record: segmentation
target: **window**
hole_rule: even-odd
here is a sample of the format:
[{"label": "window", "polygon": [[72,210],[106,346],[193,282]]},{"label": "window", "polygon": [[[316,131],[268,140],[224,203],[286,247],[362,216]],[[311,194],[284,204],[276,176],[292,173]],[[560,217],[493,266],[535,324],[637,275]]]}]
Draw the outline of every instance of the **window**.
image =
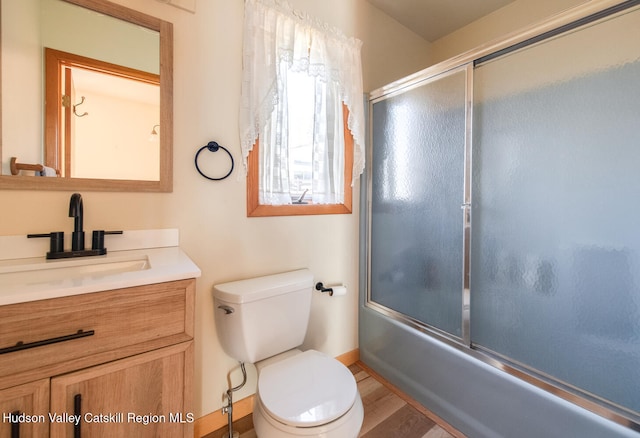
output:
[{"label": "window", "polygon": [[364,115],[360,58],[360,41],[347,37],[325,25],[316,24],[308,17],[275,0],[247,0],[245,4],[244,61],[240,123],[243,156],[247,177],[247,216],[351,213],[351,186],[364,167],[363,141],[364,137]]},{"label": "window", "polygon": [[312,175],[311,148],[305,145],[292,147],[290,159],[292,164],[293,184],[290,188],[291,204],[269,205],[259,202],[259,193],[260,165],[259,160],[260,150],[259,141],[254,145],[253,149],[249,155],[247,185],[247,215],[252,217],[269,216],[296,215],[331,214],[352,213],[352,192],[351,188],[353,157],[353,137],[347,127],[348,109],[343,105],[343,112],[344,154],[342,167],[343,175],[342,179],[344,199],[339,203],[322,204],[314,203],[313,196],[309,192],[312,187],[311,181]]}]

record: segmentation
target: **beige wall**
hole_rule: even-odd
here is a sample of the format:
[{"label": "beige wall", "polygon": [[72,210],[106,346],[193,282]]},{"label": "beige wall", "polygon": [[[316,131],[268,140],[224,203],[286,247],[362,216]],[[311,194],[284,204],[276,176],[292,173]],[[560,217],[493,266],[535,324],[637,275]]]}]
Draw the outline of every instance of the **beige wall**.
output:
[{"label": "beige wall", "polygon": [[511,3],[476,21],[433,42],[431,49],[431,56],[430,63],[434,64],[473,49],[490,41],[500,38],[529,26],[534,25],[543,20],[587,1],[588,0],[516,0]]},{"label": "beige wall", "polygon": [[[336,298],[314,293],[311,324],[306,345],[336,356],[357,348],[358,234],[358,184],[354,191],[354,214],[310,217],[247,218],[245,208],[245,182],[240,172],[238,117],[241,63],[243,4],[241,0],[197,0],[195,14],[159,2],[147,0],[117,0],[117,2],[174,23],[174,191],[170,194],[114,193],[84,192],[85,230],[179,228],[182,247],[203,271],[197,287],[195,397],[195,415],[199,417],[219,409],[223,404],[222,396],[228,387],[228,372],[238,365],[220,349],[214,325],[211,289],[215,283],[306,267],[310,268],[318,280],[328,283],[343,282],[350,288],[347,296]],[[291,0],[293,5],[363,40],[364,81],[366,90],[377,87],[426,66],[429,44],[361,0]],[[71,231],[74,223],[67,215],[70,192],[0,191],[0,235],[16,235],[57,230]],[[193,160],[196,151],[210,140],[215,140],[232,152],[237,163],[236,172],[220,183],[206,180],[195,171]],[[253,392],[255,387],[254,370],[250,369],[251,379],[245,390],[233,397],[237,400]],[[238,383],[238,375],[234,374],[234,384]]]}]

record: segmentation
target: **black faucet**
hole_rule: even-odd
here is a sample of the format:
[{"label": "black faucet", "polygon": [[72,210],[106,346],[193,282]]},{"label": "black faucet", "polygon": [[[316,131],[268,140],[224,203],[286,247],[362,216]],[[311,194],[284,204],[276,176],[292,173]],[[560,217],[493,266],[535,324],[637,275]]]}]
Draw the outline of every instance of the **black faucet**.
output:
[{"label": "black faucet", "polygon": [[72,234],[72,251],[80,251],[85,249],[85,234],[83,228],[83,203],[81,194],[75,192],[71,197],[69,207],[69,217],[74,217],[74,230]]},{"label": "black faucet", "polygon": [[123,231],[111,231],[97,230],[93,231],[91,249],[85,249],[85,233],[83,229],[83,202],[81,194],[75,192],[71,197],[69,207],[69,217],[74,217],[74,230],[72,233],[72,246],[70,251],[64,250],[64,232],[60,231],[43,234],[28,234],[27,238],[50,237],[50,250],[46,255],[46,259],[59,259],[63,258],[105,255],[108,251],[104,246],[104,236],[114,234],[123,234]]}]

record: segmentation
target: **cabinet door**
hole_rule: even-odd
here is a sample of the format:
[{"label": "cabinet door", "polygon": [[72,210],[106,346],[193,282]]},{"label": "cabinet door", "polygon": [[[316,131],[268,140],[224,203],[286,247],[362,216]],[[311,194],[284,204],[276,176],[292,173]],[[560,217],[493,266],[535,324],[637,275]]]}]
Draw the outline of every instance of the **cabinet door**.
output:
[{"label": "cabinet door", "polygon": [[5,389],[0,391],[0,413],[2,417],[0,424],[0,438],[37,438],[49,436],[48,408],[49,404],[49,378]]},{"label": "cabinet door", "polygon": [[[51,423],[51,438],[67,437],[98,438],[107,437],[168,438],[193,436],[193,415],[191,411],[191,395],[193,352],[193,345],[191,341],[57,377],[51,379],[51,413],[63,416]],[[78,416],[79,420],[76,424],[72,415]]]}]

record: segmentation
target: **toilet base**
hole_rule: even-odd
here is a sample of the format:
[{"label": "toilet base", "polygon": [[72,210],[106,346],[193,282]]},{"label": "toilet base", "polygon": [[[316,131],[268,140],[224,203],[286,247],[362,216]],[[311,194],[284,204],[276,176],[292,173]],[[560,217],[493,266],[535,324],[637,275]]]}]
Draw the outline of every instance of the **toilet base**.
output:
[{"label": "toilet base", "polygon": [[303,428],[286,425],[272,418],[265,410],[261,403],[259,395],[256,395],[253,414],[254,429],[258,438],[289,438],[302,437],[333,438],[357,438],[361,428],[364,416],[364,412],[360,394],[358,393],[354,404],[349,411],[342,416],[331,422],[323,425],[313,427]]}]

